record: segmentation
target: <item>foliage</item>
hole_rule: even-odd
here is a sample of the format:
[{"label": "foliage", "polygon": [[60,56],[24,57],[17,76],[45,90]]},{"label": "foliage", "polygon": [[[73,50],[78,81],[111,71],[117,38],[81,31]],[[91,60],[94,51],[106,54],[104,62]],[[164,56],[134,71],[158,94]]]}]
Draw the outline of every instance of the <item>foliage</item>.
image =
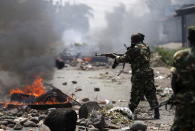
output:
[{"label": "foliage", "polygon": [[166,65],[171,66],[173,62],[173,56],[176,51],[178,51],[178,49],[170,49],[157,47],[153,50],[156,52],[161,56],[161,59]]}]

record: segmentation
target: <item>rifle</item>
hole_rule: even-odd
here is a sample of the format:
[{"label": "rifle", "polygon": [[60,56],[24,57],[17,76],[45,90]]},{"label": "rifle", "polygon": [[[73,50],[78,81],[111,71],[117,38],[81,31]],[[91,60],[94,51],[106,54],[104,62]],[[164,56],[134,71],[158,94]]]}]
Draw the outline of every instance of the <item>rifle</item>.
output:
[{"label": "rifle", "polygon": [[[115,58],[118,56],[123,56],[124,54],[111,53],[103,54],[99,54],[95,53],[95,56],[103,56],[108,57],[114,59],[115,59],[114,64],[113,62],[112,68],[114,69],[118,66],[119,62],[118,64],[117,62]],[[121,71],[119,72],[117,76],[119,76],[123,71],[125,67],[125,63],[123,63],[123,67]],[[127,50],[131,47],[129,47],[125,44],[124,43],[124,46]]]},{"label": "rifle", "polygon": [[95,53],[95,56],[101,56],[108,57],[114,59],[117,57],[115,56],[121,56],[125,54],[110,53],[102,54]]},{"label": "rifle", "polygon": [[169,100],[167,100],[162,102],[157,106],[153,107],[149,110],[157,109],[155,108],[159,108],[165,105],[165,109],[167,110],[167,105],[169,104]]},{"label": "rifle", "polygon": [[[108,57],[114,59],[118,56],[123,56],[124,54],[110,53],[103,54],[99,54],[95,53],[95,56],[101,56]],[[117,61],[115,60],[112,66],[113,69],[117,67],[119,63],[115,62]]]},{"label": "rifle", "polygon": [[152,110],[158,108],[159,108],[165,105],[165,109],[167,110],[167,105],[171,105],[170,110],[172,107],[174,103],[175,105],[175,102],[173,102],[174,98],[174,95],[173,95],[167,100],[162,102],[157,106],[151,108],[150,110]]}]

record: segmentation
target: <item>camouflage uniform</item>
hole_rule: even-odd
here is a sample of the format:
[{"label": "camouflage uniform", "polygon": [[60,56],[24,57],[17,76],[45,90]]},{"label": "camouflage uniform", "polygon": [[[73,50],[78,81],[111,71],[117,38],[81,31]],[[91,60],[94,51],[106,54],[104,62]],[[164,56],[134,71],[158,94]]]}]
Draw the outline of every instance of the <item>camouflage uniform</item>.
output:
[{"label": "camouflage uniform", "polygon": [[[193,45],[192,47],[187,49],[181,50],[175,53],[173,58],[174,60],[172,71],[173,72],[172,79],[172,86],[174,93],[174,97],[173,102],[174,102],[176,106],[175,113],[175,118],[174,123],[172,126],[171,131],[195,131],[195,44],[195,40],[192,42],[191,40],[191,45]],[[195,27],[191,27],[190,31],[193,33],[189,33],[190,37],[194,39],[195,39]]]},{"label": "camouflage uniform", "polygon": [[[158,103],[156,95],[156,90],[154,84],[154,75],[153,70],[154,69],[150,68],[150,51],[149,46],[142,42],[138,42],[140,43],[137,43],[133,46],[129,47],[127,51],[124,56],[117,57],[116,60],[118,63],[122,63],[126,62],[130,64],[131,64],[132,71],[132,75],[131,80],[132,84],[131,97],[129,107],[133,112],[134,110],[138,105],[142,96],[145,96],[150,105],[150,107],[153,107],[158,106]],[[159,110],[158,113],[157,115],[159,115]]]}]

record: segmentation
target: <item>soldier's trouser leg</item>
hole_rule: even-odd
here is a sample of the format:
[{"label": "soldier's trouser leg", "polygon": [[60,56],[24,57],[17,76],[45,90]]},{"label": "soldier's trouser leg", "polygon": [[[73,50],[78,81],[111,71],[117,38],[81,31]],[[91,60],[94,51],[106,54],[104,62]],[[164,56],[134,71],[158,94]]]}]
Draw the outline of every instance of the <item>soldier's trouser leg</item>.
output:
[{"label": "soldier's trouser leg", "polygon": [[195,131],[195,105],[176,105],[175,114],[174,122],[171,128],[171,131]]},{"label": "soldier's trouser leg", "polygon": [[[151,79],[148,79],[145,83],[145,91],[144,92],[148,102],[149,102],[151,108],[157,106],[158,106],[159,103],[158,102],[156,94],[156,89],[154,85],[154,81],[151,77]],[[157,108],[155,109],[154,110],[154,117],[155,119],[159,119],[160,117],[159,109]]]},{"label": "soldier's trouser leg", "polygon": [[140,80],[138,84],[138,82],[132,82],[131,96],[130,101],[129,107],[132,112],[134,112],[135,109],[138,105],[140,101],[142,95],[143,96],[144,95],[143,90],[142,88],[141,90]]}]

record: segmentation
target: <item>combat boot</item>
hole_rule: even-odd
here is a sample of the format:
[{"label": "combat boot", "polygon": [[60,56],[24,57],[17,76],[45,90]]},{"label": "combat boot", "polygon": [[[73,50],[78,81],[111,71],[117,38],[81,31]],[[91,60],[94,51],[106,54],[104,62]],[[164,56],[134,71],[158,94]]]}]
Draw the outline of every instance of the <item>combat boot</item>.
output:
[{"label": "combat boot", "polygon": [[159,108],[155,108],[154,111],[154,119],[160,119],[160,117]]}]

